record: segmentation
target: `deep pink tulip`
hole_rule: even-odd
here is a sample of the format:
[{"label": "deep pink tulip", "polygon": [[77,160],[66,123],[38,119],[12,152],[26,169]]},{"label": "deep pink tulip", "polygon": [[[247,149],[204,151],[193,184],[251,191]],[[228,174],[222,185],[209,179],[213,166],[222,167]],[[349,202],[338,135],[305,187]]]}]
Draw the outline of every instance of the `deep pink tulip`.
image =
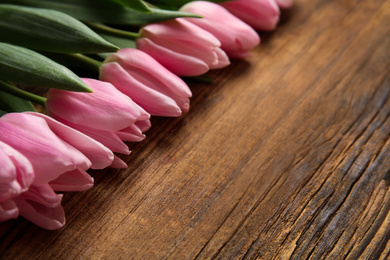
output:
[{"label": "deep pink tulip", "polygon": [[190,104],[189,99],[192,95],[191,91],[184,81],[164,67],[148,54],[140,50],[129,48],[119,50],[117,53],[111,54],[105,61],[101,68],[100,79],[111,83],[119,90],[131,98],[135,102],[149,113],[156,116],[178,116],[189,110]]},{"label": "deep pink tulip", "polygon": [[249,25],[253,28],[257,30],[261,30],[268,31],[274,30],[279,20],[280,15],[280,11],[278,6],[275,0],[232,0],[219,3],[231,13]]},{"label": "deep pink tulip", "polygon": [[256,31],[255,31],[248,25],[233,15],[220,5],[206,1],[193,1],[183,6],[179,11],[194,13],[203,16],[203,18],[185,18],[185,19],[207,31],[214,35],[221,43],[222,50],[231,58],[245,58],[251,56],[250,51],[260,43],[260,38]]},{"label": "deep pink tulip", "polygon": [[32,165],[26,157],[5,143],[0,141],[0,162],[2,169],[0,172],[0,221],[4,221],[12,218],[16,218],[19,214],[19,210],[13,199],[20,195],[22,193],[27,191],[34,179],[34,174]]},{"label": "deep pink tulip", "polygon": [[[128,146],[122,141],[142,141],[146,136],[142,133],[147,130],[144,126],[142,130],[136,125],[143,122],[150,127],[150,115],[142,109],[127,96],[119,91],[110,83],[97,80],[84,78],[83,80],[94,92],[88,93],[73,92],[54,89],[49,90],[46,103],[49,115],[61,122],[83,133],[104,145],[114,152],[126,154],[130,153]],[[117,168],[124,168],[128,166],[116,156],[111,166]]]},{"label": "deep pink tulip", "polygon": [[280,8],[288,8],[292,7],[293,4],[293,0],[276,0],[276,2]]},{"label": "deep pink tulip", "polygon": [[220,48],[221,44],[220,41],[208,32],[181,18],[161,22],[147,25],[140,29],[140,38],[136,40],[137,48],[147,53],[169,70],[175,74],[181,76],[196,76],[201,75],[212,69],[216,69],[225,67],[231,63],[223,50]]}]

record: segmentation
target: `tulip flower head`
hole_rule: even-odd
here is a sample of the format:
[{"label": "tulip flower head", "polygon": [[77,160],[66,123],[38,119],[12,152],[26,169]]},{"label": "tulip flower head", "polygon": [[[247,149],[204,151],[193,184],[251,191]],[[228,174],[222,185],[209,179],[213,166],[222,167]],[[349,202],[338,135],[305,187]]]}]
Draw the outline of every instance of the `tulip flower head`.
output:
[{"label": "tulip flower head", "polygon": [[7,144],[0,141],[0,158],[3,168],[0,174],[0,221],[4,221],[9,219],[18,217],[20,215],[34,223],[46,229],[57,229],[62,227],[65,223],[65,218],[63,209],[61,205],[62,195],[56,194],[50,184],[47,183],[39,186],[34,185],[34,180],[35,176],[32,164],[25,156]]},{"label": "tulip flower head", "polygon": [[0,118],[0,141],[4,142],[25,156],[32,165],[35,177],[28,189],[13,199],[19,210],[20,215],[38,225],[47,229],[56,229],[62,227],[65,223],[64,211],[61,205],[62,194],[55,194],[55,191],[82,191],[93,187],[93,178],[85,171],[94,164],[100,166],[112,164],[113,154],[103,145],[83,134],[45,115],[34,112],[24,112],[22,113],[8,113]]},{"label": "tulip flower head", "polygon": [[225,67],[230,64],[230,62],[225,52],[220,48],[221,44],[217,38],[205,30],[181,18],[161,22],[147,25],[140,29],[139,37],[136,42],[137,48],[147,53],[155,59],[166,68],[175,74],[181,76],[196,76],[201,75],[212,69],[217,69]]},{"label": "tulip flower head", "polygon": [[219,3],[231,13],[249,25],[256,30],[260,30],[269,31],[274,30],[279,20],[280,15],[280,11],[278,6],[275,0],[232,0]]},{"label": "tulip flower head", "polygon": [[[119,91],[110,83],[92,79],[83,78],[82,80],[94,91],[91,93],[73,92],[54,89],[49,90],[47,98],[46,105],[49,115],[61,122],[79,131],[96,140],[112,151],[125,154],[130,154],[128,146],[122,141],[142,141],[145,137],[144,133],[150,126],[150,115],[137,105],[130,98]],[[117,168],[125,168],[128,166],[121,160],[116,155],[114,160],[110,166]],[[109,166],[104,163],[104,167]]]},{"label": "tulip flower head", "polygon": [[227,11],[226,9],[219,5],[211,2],[203,1],[193,1],[183,6],[179,11],[195,13],[204,17],[202,18],[184,18],[187,20],[214,35],[221,43],[222,50],[231,58],[245,58],[251,56],[250,51],[260,43],[260,38],[257,33],[248,25]]},{"label": "tulip flower head", "polygon": [[89,137],[49,117],[39,113],[33,112],[24,112],[22,113],[10,113],[6,114],[0,118],[0,130],[2,134],[0,137],[0,141],[5,142],[24,155],[31,163],[34,169],[35,177],[33,185],[40,186],[55,180],[64,174],[71,174],[74,178],[77,173],[79,177],[76,183],[69,183],[67,188],[61,190],[66,191],[85,190],[93,186],[93,180],[85,171],[92,166],[92,160],[97,164],[102,164],[109,165],[113,159],[112,153],[102,145]]},{"label": "tulip flower head", "polygon": [[119,90],[131,98],[136,103],[152,115],[159,116],[179,116],[184,112],[189,111],[189,99],[192,95],[191,91],[184,81],[161,65],[156,60],[146,53],[140,50],[130,48],[126,48],[110,55],[105,61],[101,68],[100,79],[111,83]]}]

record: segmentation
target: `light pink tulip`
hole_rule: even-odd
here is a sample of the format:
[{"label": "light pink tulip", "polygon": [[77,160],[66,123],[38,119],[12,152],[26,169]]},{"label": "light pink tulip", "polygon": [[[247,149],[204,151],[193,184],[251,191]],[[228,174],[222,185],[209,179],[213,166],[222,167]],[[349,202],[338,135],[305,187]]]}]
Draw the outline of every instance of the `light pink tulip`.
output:
[{"label": "light pink tulip", "polygon": [[40,226],[47,229],[57,229],[62,227],[65,223],[65,219],[64,212],[61,206],[61,201],[62,195],[55,194],[52,188],[48,183],[38,187],[33,185],[35,176],[32,165],[26,157],[5,143],[0,141],[0,160],[3,168],[0,174],[0,221],[4,221],[9,219],[18,217],[20,215]]},{"label": "light pink tulip", "polygon": [[[145,137],[144,132],[148,127],[139,128],[138,124],[142,122],[150,127],[150,115],[141,108],[127,96],[119,91],[110,83],[97,80],[84,78],[83,81],[94,91],[90,93],[72,92],[54,89],[50,89],[47,96],[46,106],[48,110],[49,115],[61,122],[77,130],[98,141],[112,151],[125,154],[130,154],[128,146],[122,141],[142,141]],[[124,168],[128,166],[116,156],[111,166],[117,168]]]},{"label": "light pink tulip", "polygon": [[34,174],[32,165],[26,157],[5,143],[0,141],[0,162],[2,169],[0,172],[0,221],[4,221],[12,218],[16,218],[19,214],[19,210],[13,199],[20,195],[22,193],[27,191],[34,179]]},{"label": "light pink tulip", "polygon": [[87,136],[45,115],[33,112],[25,112],[23,113],[10,113],[0,117],[0,141],[4,142],[25,156],[31,164],[35,177],[30,186],[13,199],[11,204],[1,205],[2,209],[17,208],[21,216],[46,229],[58,229],[65,224],[64,210],[61,205],[62,194],[56,194],[54,190],[69,191],[81,191],[93,187],[93,179],[85,171],[92,165],[91,160],[99,167],[108,166],[113,160],[113,153],[101,144]]},{"label": "light pink tulip", "polygon": [[184,81],[164,67],[148,54],[140,50],[129,48],[119,50],[117,53],[111,54],[105,61],[101,68],[100,79],[111,83],[119,90],[131,98],[135,102],[149,113],[156,116],[179,116],[184,112],[189,111],[189,99],[192,95],[191,91]]},{"label": "light pink tulip", "polygon": [[220,41],[208,32],[181,18],[161,22],[147,25],[140,30],[140,38],[136,40],[137,48],[147,53],[169,70],[175,74],[181,76],[196,76],[201,75],[212,69],[216,69],[225,67],[231,63],[225,53],[220,48],[221,44]]},{"label": "light pink tulip", "polygon": [[[91,159],[99,166],[108,166],[113,161],[113,154],[103,145],[83,134],[49,117],[39,113],[31,112],[24,112],[22,113],[8,113],[0,118],[0,141],[5,142],[24,155],[31,163],[34,169],[35,177],[33,185],[37,186],[41,186],[55,180],[64,174],[69,174],[76,175],[74,171],[78,172],[76,183],[63,183],[68,186],[64,191],[84,190],[93,186],[93,178],[84,179],[86,175],[85,171],[92,166]],[[83,184],[79,185],[81,180],[85,180]],[[84,154],[89,155],[89,160]]]},{"label": "light pink tulip", "polygon": [[233,0],[219,3],[231,13],[249,25],[253,28],[257,30],[261,30],[268,31],[274,30],[279,20],[280,15],[280,11],[278,6],[275,0]]},{"label": "light pink tulip", "polygon": [[260,43],[260,38],[256,31],[255,31],[248,25],[233,15],[220,5],[206,1],[193,1],[183,6],[180,11],[193,13],[201,15],[204,18],[185,18],[185,19],[207,31],[216,37],[221,43],[222,50],[231,58],[245,58],[251,56],[250,51]]},{"label": "light pink tulip", "polygon": [[276,2],[280,8],[288,8],[292,7],[293,4],[293,0],[276,0]]}]

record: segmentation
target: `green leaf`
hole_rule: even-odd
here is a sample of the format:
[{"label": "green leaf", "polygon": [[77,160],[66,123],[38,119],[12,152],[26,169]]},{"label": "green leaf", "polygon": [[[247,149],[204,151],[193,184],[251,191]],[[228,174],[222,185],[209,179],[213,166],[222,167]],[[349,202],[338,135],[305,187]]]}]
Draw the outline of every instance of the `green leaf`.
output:
[{"label": "green leaf", "polygon": [[5,111],[0,109],[0,117],[3,116],[3,115],[9,113]]},{"label": "green leaf", "polygon": [[[73,68],[77,69],[77,71],[78,75],[81,71],[79,69],[92,71],[98,73],[100,69],[102,62],[100,62],[95,59],[89,57],[82,54],[72,54],[50,53],[44,53],[46,52],[42,53],[42,54],[54,61],[59,63],[69,68]],[[95,58],[100,58],[101,56],[100,55],[106,53],[99,53],[97,54],[92,54],[97,57]]]},{"label": "green leaf", "polygon": [[36,111],[34,107],[31,102],[25,100],[10,94],[1,90],[0,91],[0,115],[1,115],[8,112],[17,112],[32,111]]},{"label": "green leaf", "polygon": [[111,0],[118,3],[124,6],[126,6],[141,12],[146,13],[150,13],[151,11],[151,10],[143,1],[139,0]]},{"label": "green leaf", "polygon": [[0,41],[6,42],[32,49],[37,50],[64,53],[88,53],[113,52],[119,50],[116,46],[106,41],[85,25],[71,16],[54,10],[26,7],[14,5],[0,4]]},{"label": "green leaf", "polygon": [[70,0],[66,1],[60,0],[0,0],[0,3],[9,3],[34,7],[53,9],[63,12],[72,16],[79,20],[98,23],[102,23],[122,25],[140,25],[172,19],[180,17],[201,17],[192,13],[163,10],[151,8],[152,12],[147,14],[135,10],[118,4],[114,2],[107,2],[104,0]]},{"label": "green leaf", "polygon": [[[136,48],[136,42],[133,40],[115,36],[103,33],[100,33],[101,36],[105,39],[113,43],[122,49],[123,48]],[[99,53],[98,56],[104,59],[110,55],[112,53]]]},{"label": "green leaf", "polygon": [[122,49],[123,48],[136,48],[136,45],[135,40],[123,38],[124,37],[118,37],[116,36],[103,33],[100,33],[101,36],[105,39],[111,42],[112,42]]},{"label": "green leaf", "polygon": [[[177,10],[184,5],[194,0],[148,0],[149,3],[159,7],[162,8],[166,8],[172,10]],[[207,1],[216,3],[226,1],[228,0],[209,0]]]},{"label": "green leaf", "polygon": [[56,88],[65,90],[85,92],[92,92],[92,90],[75,74],[65,67],[34,51],[22,47],[0,42],[0,80],[15,82],[23,84],[51,88]]}]

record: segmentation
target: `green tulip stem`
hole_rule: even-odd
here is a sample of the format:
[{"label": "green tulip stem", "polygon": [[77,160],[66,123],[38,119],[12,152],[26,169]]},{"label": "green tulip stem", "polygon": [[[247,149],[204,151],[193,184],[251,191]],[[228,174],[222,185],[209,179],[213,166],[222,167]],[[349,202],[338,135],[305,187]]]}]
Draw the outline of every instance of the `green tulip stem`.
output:
[{"label": "green tulip stem", "polygon": [[76,53],[78,54],[64,54],[66,55],[76,60],[77,60],[78,64],[87,69],[88,69],[99,72],[102,62],[101,62],[89,57],[82,54]]},{"label": "green tulip stem", "polygon": [[84,23],[89,26],[92,29],[99,32],[104,33],[122,38],[130,39],[132,40],[136,40],[139,36],[139,34],[137,33],[127,31],[114,28],[101,24],[86,22]]},{"label": "green tulip stem", "polygon": [[10,83],[2,81],[0,81],[0,89],[1,89],[8,93],[21,98],[32,102],[38,104],[42,106],[45,106],[46,98],[39,96],[23,90],[17,87]]}]

